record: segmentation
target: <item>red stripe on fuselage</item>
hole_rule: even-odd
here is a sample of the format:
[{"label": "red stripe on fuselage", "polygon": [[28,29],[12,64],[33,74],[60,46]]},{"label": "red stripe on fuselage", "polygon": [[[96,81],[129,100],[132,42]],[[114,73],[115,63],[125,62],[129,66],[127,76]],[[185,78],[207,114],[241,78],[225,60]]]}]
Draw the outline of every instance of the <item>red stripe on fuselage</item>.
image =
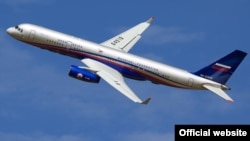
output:
[{"label": "red stripe on fuselage", "polygon": [[150,72],[142,71],[138,69],[131,69],[130,65],[127,65],[123,63],[117,63],[117,61],[111,61],[105,57],[99,56],[95,54],[87,53],[74,50],[70,49],[65,49],[64,47],[60,47],[51,45],[41,44],[30,42],[23,41],[23,42],[39,47],[43,49],[46,49],[55,52],[60,53],[65,55],[70,56],[74,58],[81,59],[86,58],[90,58],[95,60],[112,64],[119,67],[124,68],[139,74],[143,76],[147,79],[153,82],[158,82],[158,83],[174,87],[183,88],[187,88],[185,85],[181,84],[179,84],[184,86],[181,86],[172,84],[176,82],[171,83],[167,81],[165,81],[161,79],[155,75],[150,74]]}]

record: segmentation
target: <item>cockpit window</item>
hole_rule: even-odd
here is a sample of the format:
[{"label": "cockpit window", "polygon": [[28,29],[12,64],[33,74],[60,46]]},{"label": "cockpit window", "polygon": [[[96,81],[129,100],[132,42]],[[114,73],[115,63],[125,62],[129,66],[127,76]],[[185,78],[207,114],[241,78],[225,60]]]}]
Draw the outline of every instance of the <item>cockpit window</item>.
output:
[{"label": "cockpit window", "polygon": [[19,26],[15,26],[15,29],[19,31],[19,32],[23,32],[23,28],[22,30]]}]

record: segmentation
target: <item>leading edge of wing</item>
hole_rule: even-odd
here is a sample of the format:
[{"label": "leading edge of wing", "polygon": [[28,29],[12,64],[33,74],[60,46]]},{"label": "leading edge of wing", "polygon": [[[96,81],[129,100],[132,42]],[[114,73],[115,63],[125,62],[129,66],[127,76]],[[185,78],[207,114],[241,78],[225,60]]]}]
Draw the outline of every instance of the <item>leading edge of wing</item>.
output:
[{"label": "leading edge of wing", "polygon": [[98,75],[108,83],[124,95],[133,101],[137,103],[144,104],[148,104],[151,99],[152,98],[149,98],[144,101],[141,100],[127,85],[124,80],[123,76],[116,70],[104,64],[94,60],[90,59],[82,59],[81,62],[82,62],[92,69],[96,70]]},{"label": "leading edge of wing", "polygon": [[220,88],[207,84],[203,84],[203,87],[211,91],[224,99],[230,102],[233,102],[233,99],[229,96]]},{"label": "leading edge of wing", "polygon": [[140,23],[133,27],[113,37],[108,40],[101,43],[101,45],[112,48],[124,51],[124,52],[128,52],[140,39],[141,38],[141,34],[147,29],[154,19],[154,17],[150,17],[147,21]]}]

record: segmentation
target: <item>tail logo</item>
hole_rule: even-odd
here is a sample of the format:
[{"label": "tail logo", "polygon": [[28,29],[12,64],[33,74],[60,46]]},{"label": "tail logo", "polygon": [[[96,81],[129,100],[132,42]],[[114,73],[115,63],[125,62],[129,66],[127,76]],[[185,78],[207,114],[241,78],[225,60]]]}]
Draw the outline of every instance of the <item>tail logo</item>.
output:
[{"label": "tail logo", "polygon": [[225,84],[227,81],[231,76],[245,57],[247,54],[248,53],[238,50],[236,50],[223,57],[211,64],[205,67],[194,73],[195,74],[202,77],[212,80],[221,84]]},{"label": "tail logo", "polygon": [[228,72],[231,68],[231,66],[224,65],[219,63],[215,63],[212,67],[213,69],[219,71],[224,72]]}]

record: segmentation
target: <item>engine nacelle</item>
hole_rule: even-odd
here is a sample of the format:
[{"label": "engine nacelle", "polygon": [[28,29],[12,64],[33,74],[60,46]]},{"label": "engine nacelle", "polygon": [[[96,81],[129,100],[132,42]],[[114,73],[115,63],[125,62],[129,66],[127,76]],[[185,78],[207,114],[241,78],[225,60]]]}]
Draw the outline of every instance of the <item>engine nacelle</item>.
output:
[{"label": "engine nacelle", "polygon": [[79,80],[86,81],[86,82],[99,83],[100,79],[100,77],[95,73],[87,69],[81,68],[77,66],[71,65],[70,71],[69,71],[68,75],[71,77],[75,78]]}]

